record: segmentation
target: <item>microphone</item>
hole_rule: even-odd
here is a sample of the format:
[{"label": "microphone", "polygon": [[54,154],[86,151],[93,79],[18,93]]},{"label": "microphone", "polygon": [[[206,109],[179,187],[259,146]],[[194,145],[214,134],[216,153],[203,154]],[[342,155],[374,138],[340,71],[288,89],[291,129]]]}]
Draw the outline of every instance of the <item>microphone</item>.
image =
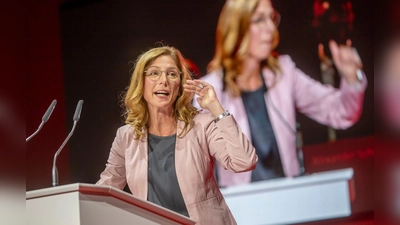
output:
[{"label": "microphone", "polygon": [[53,187],[58,186],[58,173],[56,165],[56,161],[57,157],[62,149],[65,145],[72,135],[75,129],[77,122],[79,121],[82,108],[83,100],[79,100],[78,104],[77,104],[73,119],[74,123],[73,122],[73,126],[69,134],[57,151],[54,156],[53,162],[52,175],[52,185],[55,186]]},{"label": "microphone", "polygon": [[303,148],[303,139],[301,130],[301,126],[300,123],[296,122],[296,144],[297,154],[299,162],[300,168],[300,172],[298,176],[302,176],[306,174],[305,169],[304,161]]},{"label": "microphone", "polygon": [[40,131],[43,126],[45,122],[47,122],[53,111],[57,103],[57,100],[53,100],[52,102],[45,113],[42,118],[42,121],[39,126],[37,130],[31,135],[27,138],[26,137],[26,142],[27,142],[32,138]]},{"label": "microphone", "polygon": [[[303,141],[300,123],[296,122],[296,129],[292,128],[288,121],[284,118],[280,112],[274,104],[271,98],[270,99],[271,105],[273,109],[278,115],[280,119],[289,130],[291,132],[295,135],[296,139],[296,150],[297,156],[299,163],[300,169],[300,173],[295,177],[306,175],[305,168],[303,151],[302,146],[303,148]],[[268,99],[269,95],[267,95]]]}]

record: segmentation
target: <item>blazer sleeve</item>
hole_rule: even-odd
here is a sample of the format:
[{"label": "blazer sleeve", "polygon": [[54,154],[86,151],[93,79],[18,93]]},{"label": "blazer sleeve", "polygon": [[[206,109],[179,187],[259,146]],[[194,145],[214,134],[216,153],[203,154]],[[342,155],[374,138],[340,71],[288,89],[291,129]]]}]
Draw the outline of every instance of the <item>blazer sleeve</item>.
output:
[{"label": "blazer sleeve", "polygon": [[119,189],[123,189],[125,187],[126,183],[125,159],[125,154],[126,145],[123,139],[123,131],[121,127],[117,131],[116,136],[113,142],[106,165],[105,170],[101,173],[100,178],[95,184],[102,185],[107,185],[112,186]]},{"label": "blazer sleeve", "polygon": [[295,101],[295,105],[298,111],[322,124],[331,126],[336,129],[346,129],[358,121],[361,116],[365,89],[366,89],[367,83],[365,75],[362,81],[353,85],[348,84],[345,79],[341,79],[340,88],[335,88],[329,85],[325,85],[313,79],[294,66],[294,62],[288,57],[283,59],[281,63],[284,65],[284,76],[289,76],[292,80],[293,90],[292,94]]},{"label": "blazer sleeve", "polygon": [[[210,154],[217,160],[219,161],[224,168],[233,172],[240,172],[249,171],[254,169],[258,160],[258,158],[255,152],[255,149],[245,135],[243,134],[241,129],[232,115],[225,117],[215,124],[213,117],[206,130],[207,134],[207,142],[208,140]],[[210,113],[210,117],[212,117]]]}]

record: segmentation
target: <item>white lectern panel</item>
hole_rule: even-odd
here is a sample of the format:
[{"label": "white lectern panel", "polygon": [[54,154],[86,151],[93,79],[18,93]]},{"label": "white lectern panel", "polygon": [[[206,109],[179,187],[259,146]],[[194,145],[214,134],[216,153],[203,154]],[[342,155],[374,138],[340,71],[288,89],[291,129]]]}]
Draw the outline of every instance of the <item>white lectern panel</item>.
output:
[{"label": "white lectern panel", "polygon": [[344,169],[342,170],[329,171],[293,178],[284,178],[251,183],[251,184],[221,189],[226,201],[239,225],[282,224],[298,223],[349,216],[351,213],[351,198],[354,193],[350,193],[355,189],[352,186],[353,169]]}]

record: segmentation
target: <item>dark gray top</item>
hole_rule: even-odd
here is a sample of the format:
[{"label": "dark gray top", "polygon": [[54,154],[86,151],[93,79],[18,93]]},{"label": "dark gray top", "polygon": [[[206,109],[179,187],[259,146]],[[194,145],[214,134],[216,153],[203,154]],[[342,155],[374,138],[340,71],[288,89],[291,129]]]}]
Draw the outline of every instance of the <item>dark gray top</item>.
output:
[{"label": "dark gray top", "polygon": [[263,86],[257,90],[252,92],[243,91],[241,95],[248,119],[252,139],[252,143],[256,150],[259,159],[258,160],[256,167],[252,172],[252,182],[270,179],[284,176],[283,169],[277,144],[270,120],[268,114],[264,96],[267,87]]},{"label": "dark gray top", "polygon": [[175,152],[176,134],[169,136],[158,136],[150,134],[149,133],[148,138],[149,147],[148,145],[148,201],[152,202],[188,217],[189,216],[177,179],[175,167]]}]

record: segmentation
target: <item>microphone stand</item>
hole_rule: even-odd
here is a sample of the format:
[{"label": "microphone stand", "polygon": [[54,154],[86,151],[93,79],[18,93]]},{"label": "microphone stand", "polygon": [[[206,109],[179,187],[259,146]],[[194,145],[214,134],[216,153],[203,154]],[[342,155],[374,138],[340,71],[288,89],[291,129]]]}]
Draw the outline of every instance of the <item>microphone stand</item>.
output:
[{"label": "microphone stand", "polygon": [[53,162],[52,173],[52,183],[53,187],[58,186],[59,182],[58,175],[58,171],[56,165],[56,163],[57,157],[62,149],[68,141],[72,135],[75,129],[77,122],[79,121],[82,108],[83,100],[79,100],[74,114],[73,121],[74,121],[73,126],[69,134],[57,151],[54,156]]},{"label": "microphone stand", "polygon": [[306,174],[305,169],[304,161],[303,148],[303,140],[302,136],[301,127],[300,123],[296,123],[296,149],[299,162],[300,168],[300,174],[297,176],[302,176]]},{"label": "microphone stand", "polygon": [[43,126],[45,122],[46,121],[42,121],[36,131],[31,135],[27,138],[26,137],[26,142],[27,142],[32,138],[40,131]]},{"label": "microphone stand", "polygon": [[59,182],[58,175],[58,171],[56,165],[57,156],[58,156],[62,149],[68,141],[72,135],[75,129],[77,122],[78,121],[74,121],[73,127],[71,131],[60,147],[55,154],[53,159],[52,176],[52,183],[53,187],[58,186]]}]

